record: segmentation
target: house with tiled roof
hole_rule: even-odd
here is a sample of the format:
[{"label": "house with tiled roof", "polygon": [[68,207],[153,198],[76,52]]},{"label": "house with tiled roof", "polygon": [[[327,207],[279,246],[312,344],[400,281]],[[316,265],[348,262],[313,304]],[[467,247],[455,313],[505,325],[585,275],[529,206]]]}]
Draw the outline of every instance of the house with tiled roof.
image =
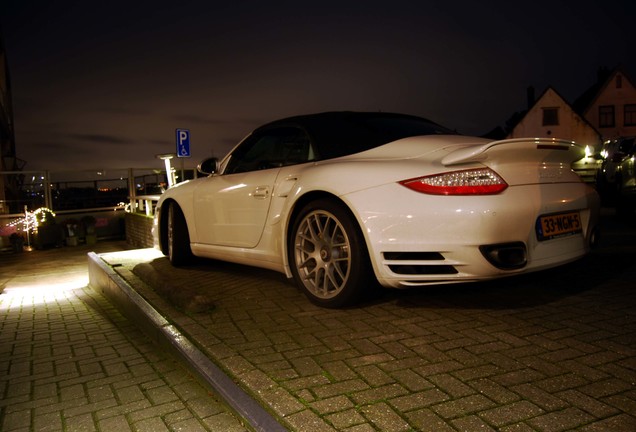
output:
[{"label": "house with tiled roof", "polygon": [[533,91],[529,88],[528,107],[527,111],[515,114],[509,128],[507,138],[532,137],[558,138],[577,142],[586,148],[586,157],[574,164],[573,168],[588,182],[594,182],[596,174],[601,162],[600,157],[596,155],[602,150],[603,142],[623,136],[636,136],[636,88],[621,66],[613,70],[600,69],[597,82],[586,91],[571,105],[553,87],[548,87],[538,99],[534,99]]},{"label": "house with tiled roof", "polygon": [[604,140],[615,139],[619,137],[636,136],[636,88],[624,69],[620,66],[613,70],[600,69],[598,82],[585,92],[574,104],[577,111],[588,120],[591,125],[599,132]]},{"label": "house with tiled roof", "polygon": [[[597,145],[601,142],[623,136],[636,136],[636,87],[621,66],[613,70],[603,68],[599,70],[597,82],[588,89],[571,106],[553,87],[548,87],[536,101],[533,96],[529,96],[528,110],[515,115],[513,124],[509,126],[508,137],[549,137],[573,140],[585,145]],[[529,95],[534,93],[529,90]]]},{"label": "house with tiled roof", "polygon": [[602,141],[599,132],[584,117],[580,116],[568,102],[552,87],[548,87],[536,101],[532,104],[524,115],[508,134],[508,138],[528,137],[553,138],[571,140],[586,146],[595,148],[601,145]]},{"label": "house with tiled roof", "polygon": [[589,183],[594,183],[601,163],[600,158],[594,155],[601,151],[602,139],[600,134],[585,118],[578,114],[570,104],[552,87],[548,87],[538,99],[532,103],[534,98],[529,90],[529,101],[531,105],[514,126],[507,138],[533,137],[563,139],[576,142],[586,148],[586,157],[574,163],[572,168],[580,175],[583,180]]}]

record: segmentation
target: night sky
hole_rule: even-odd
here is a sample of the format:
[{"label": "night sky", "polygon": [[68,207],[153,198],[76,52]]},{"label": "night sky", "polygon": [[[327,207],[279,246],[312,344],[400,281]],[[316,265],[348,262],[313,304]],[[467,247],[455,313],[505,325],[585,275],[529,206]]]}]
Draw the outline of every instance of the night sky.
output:
[{"label": "night sky", "polygon": [[631,78],[636,80],[636,2],[632,0],[528,1],[332,1],[308,2],[296,1],[74,1],[0,0],[0,24],[10,67],[18,157],[27,161],[26,169],[90,169],[163,167],[155,154],[175,152],[175,128],[190,128],[192,155],[186,165],[193,166],[206,156],[222,156],[257,125],[286,116],[332,110],[394,111],[423,116],[466,134],[481,135],[501,125],[516,111],[526,109],[526,87],[535,86],[537,96],[550,84],[570,103],[595,82],[598,67],[623,65]]}]

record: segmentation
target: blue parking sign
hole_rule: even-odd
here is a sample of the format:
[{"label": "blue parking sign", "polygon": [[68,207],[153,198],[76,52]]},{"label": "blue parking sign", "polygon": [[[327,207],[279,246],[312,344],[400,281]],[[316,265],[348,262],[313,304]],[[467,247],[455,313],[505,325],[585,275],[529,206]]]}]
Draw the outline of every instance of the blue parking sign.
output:
[{"label": "blue parking sign", "polygon": [[190,131],[187,129],[176,129],[176,135],[177,157],[190,157]]}]

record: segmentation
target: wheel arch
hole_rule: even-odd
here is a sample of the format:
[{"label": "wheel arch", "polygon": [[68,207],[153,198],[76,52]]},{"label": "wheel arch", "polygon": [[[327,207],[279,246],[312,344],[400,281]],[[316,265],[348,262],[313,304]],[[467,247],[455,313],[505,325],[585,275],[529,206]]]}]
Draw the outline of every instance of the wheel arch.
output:
[{"label": "wheel arch", "polygon": [[367,249],[367,254],[369,254],[369,248],[368,239],[364,232],[362,224],[358,216],[351,208],[346,201],[335,195],[326,191],[311,191],[298,198],[294,203],[292,208],[289,212],[284,231],[283,248],[283,255],[285,272],[287,277],[291,277],[291,272],[289,262],[289,244],[292,233],[294,222],[304,207],[310,202],[322,199],[327,199],[335,202],[341,205],[349,214],[356,225],[365,242],[365,246]]},{"label": "wheel arch", "polygon": [[[293,208],[290,212],[285,229],[285,269],[295,281],[301,290],[305,293],[312,303],[329,308],[337,308],[354,304],[374,292],[377,281],[377,275],[370,255],[369,242],[362,224],[358,216],[346,201],[335,195],[322,191],[315,191],[307,194],[295,202]],[[334,275],[339,273],[344,277],[339,280],[329,277],[331,289],[327,288],[327,283],[321,288],[317,288],[323,284],[317,279],[313,282],[304,283],[309,279],[304,277],[300,268],[293,264],[296,260],[294,245],[296,241],[295,227],[306,223],[307,213],[303,209],[312,212],[319,212],[325,210],[331,215],[327,218],[334,218],[340,226],[339,230],[344,231],[348,238],[346,245],[348,252],[344,255],[347,262],[345,272],[334,271]],[[344,244],[334,245],[326,235],[324,245],[321,240],[316,243],[312,240],[308,241],[321,250],[325,247],[340,248]],[[323,274],[336,265],[331,263],[331,259],[327,258],[322,265],[316,265],[315,269],[323,268]],[[315,260],[320,261],[326,257],[308,258],[307,262]],[[331,290],[332,294],[326,294],[325,290]],[[320,278],[317,271],[315,277]],[[315,236],[311,234],[306,238]]]},{"label": "wheel arch", "polygon": [[169,208],[172,203],[179,205],[177,201],[171,198],[167,198],[162,202],[157,214],[158,222],[157,226],[158,232],[157,238],[159,245],[160,250],[164,255],[168,255],[168,214]]}]

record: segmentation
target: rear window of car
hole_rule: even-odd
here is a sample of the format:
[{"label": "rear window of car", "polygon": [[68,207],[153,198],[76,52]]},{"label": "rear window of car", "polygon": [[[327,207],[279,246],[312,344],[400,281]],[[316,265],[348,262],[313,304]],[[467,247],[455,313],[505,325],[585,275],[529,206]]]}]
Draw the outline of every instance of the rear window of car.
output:
[{"label": "rear window of car", "polygon": [[417,117],[398,114],[370,113],[327,113],[311,118],[307,118],[304,126],[312,138],[320,159],[327,159],[349,155],[369,150],[390,142],[409,137],[427,135],[439,135],[456,134],[455,132],[428,120]]}]

